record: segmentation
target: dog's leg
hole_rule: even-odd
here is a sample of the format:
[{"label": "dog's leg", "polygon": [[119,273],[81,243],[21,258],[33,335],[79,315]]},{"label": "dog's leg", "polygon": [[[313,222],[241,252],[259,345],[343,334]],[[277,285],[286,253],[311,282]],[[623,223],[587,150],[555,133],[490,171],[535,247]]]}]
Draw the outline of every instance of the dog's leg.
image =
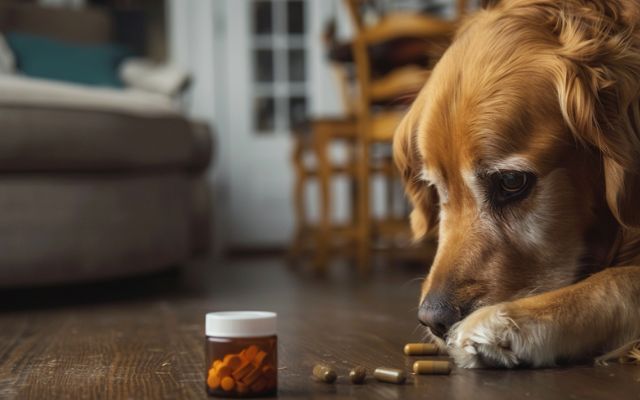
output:
[{"label": "dog's leg", "polygon": [[576,284],[547,293],[481,308],[453,327],[447,341],[449,352],[459,366],[469,368],[492,366],[511,367],[522,365],[538,367],[554,365],[557,361],[583,359],[596,356],[640,337],[640,267],[617,267],[604,270]]}]

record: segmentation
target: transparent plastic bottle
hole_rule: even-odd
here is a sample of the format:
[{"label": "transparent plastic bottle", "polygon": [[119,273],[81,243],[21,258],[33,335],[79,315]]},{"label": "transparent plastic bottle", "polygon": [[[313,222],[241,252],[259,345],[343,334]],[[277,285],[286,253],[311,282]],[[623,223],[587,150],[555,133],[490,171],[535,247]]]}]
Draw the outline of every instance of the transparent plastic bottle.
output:
[{"label": "transparent plastic bottle", "polygon": [[218,397],[261,397],[277,395],[277,340],[276,329],[277,315],[271,312],[249,311],[235,311],[233,312],[215,312],[206,314],[206,387],[208,394]]}]

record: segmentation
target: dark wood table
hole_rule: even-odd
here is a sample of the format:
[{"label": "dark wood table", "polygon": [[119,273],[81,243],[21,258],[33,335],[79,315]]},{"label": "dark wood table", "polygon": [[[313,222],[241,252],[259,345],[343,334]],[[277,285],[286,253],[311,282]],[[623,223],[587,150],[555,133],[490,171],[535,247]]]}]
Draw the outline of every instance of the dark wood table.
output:
[{"label": "dark wood table", "polygon": [[[177,399],[206,398],[204,387],[204,314],[212,310],[247,309],[275,310],[279,315],[279,398],[444,399],[623,399],[640,398],[640,366],[622,366],[615,364],[605,367],[580,366],[539,370],[454,370],[450,376],[411,376],[405,385],[397,385],[375,382],[370,377],[362,387],[347,383],[346,373],[353,365],[363,365],[370,370],[381,365],[409,370],[414,359],[402,355],[403,344],[421,339],[422,333],[416,322],[415,308],[419,283],[420,270],[398,266],[378,268],[370,278],[362,279],[345,268],[336,268],[331,276],[320,279],[289,269],[276,259],[255,259],[204,265],[214,270],[195,279],[204,284],[205,290],[176,290],[173,282],[180,277],[173,275],[79,288],[0,292],[0,399]],[[340,375],[337,384],[315,383],[310,377],[311,368],[317,361],[334,365]]]}]

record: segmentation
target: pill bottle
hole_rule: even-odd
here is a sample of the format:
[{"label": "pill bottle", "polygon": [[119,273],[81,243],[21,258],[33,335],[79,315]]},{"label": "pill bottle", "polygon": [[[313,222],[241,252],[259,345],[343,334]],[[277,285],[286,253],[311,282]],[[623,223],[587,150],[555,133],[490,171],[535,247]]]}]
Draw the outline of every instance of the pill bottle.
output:
[{"label": "pill bottle", "polygon": [[206,389],[209,395],[217,397],[263,397],[277,395],[277,344],[276,327],[277,315],[271,312],[253,311],[235,311],[233,312],[214,312],[206,314],[205,326],[206,336]]}]

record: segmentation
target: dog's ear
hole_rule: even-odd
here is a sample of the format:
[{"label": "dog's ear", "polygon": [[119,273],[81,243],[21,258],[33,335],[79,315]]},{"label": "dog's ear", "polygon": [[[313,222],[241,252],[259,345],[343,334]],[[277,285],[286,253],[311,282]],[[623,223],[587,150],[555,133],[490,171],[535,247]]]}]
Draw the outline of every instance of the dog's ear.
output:
[{"label": "dog's ear", "polygon": [[411,225],[415,240],[419,240],[438,225],[439,200],[436,188],[428,185],[421,177],[423,164],[420,155],[416,147],[417,123],[417,117],[420,111],[422,103],[418,97],[395,131],[393,145],[394,160],[403,180],[406,194],[414,207],[410,217]]},{"label": "dog's ear", "polygon": [[605,158],[604,163],[607,201],[612,212],[616,218],[623,226],[636,228],[640,227],[640,175],[638,175],[637,160],[633,169],[620,164],[610,158]]},{"label": "dog's ear", "polygon": [[[628,227],[640,227],[640,45],[633,36],[634,27],[629,25],[626,10],[616,8],[617,1],[607,1],[605,6],[611,9],[580,8],[569,13],[560,13],[557,28],[561,46],[560,53],[561,65],[558,69],[557,86],[561,109],[568,126],[578,140],[601,153],[603,161],[606,197],[611,212],[622,225]],[[570,19],[564,16],[569,14],[574,15]]]}]

